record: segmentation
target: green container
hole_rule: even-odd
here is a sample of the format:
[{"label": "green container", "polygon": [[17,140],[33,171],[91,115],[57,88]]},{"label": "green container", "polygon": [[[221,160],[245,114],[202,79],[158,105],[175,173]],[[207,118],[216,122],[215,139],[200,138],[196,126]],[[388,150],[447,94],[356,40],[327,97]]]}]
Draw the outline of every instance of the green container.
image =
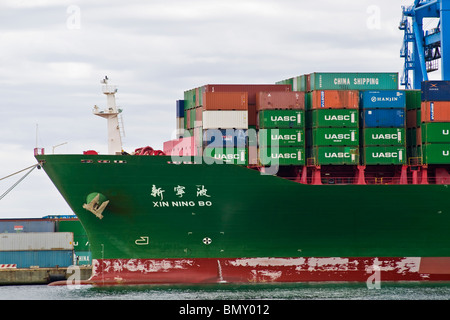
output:
[{"label": "green container", "polygon": [[350,109],[319,109],[315,110],[307,111],[306,116],[306,127],[310,127],[314,128],[319,127],[359,127],[359,119],[358,110]]},{"label": "green container", "polygon": [[196,107],[196,90],[195,88],[190,90],[184,91],[184,101],[185,99],[184,105],[184,109],[187,110],[192,109]]},{"label": "green container", "polygon": [[417,127],[421,127],[422,122],[421,119],[421,109],[417,109],[416,112],[416,125]]},{"label": "green container", "polygon": [[450,164],[450,144],[435,143],[435,144],[422,144],[423,164]]},{"label": "green container", "polygon": [[305,149],[302,147],[269,147],[265,148],[259,148],[258,152],[259,160],[260,164],[264,166],[279,165],[305,165]]},{"label": "green container", "polygon": [[300,91],[305,92],[306,90],[306,76],[304,75],[300,75],[302,76],[299,76],[283,80],[276,82],[276,84],[279,84],[290,85],[292,91]]},{"label": "green container", "polygon": [[196,114],[196,108],[192,108],[194,109],[191,109],[187,112],[190,112],[190,128],[195,128]]},{"label": "green container", "polygon": [[203,150],[203,160],[206,164],[221,163],[229,164],[248,165],[248,150],[245,148],[224,148],[218,147],[216,148],[208,147]]},{"label": "green container", "polygon": [[310,73],[309,91],[320,90],[397,90],[399,84],[398,77],[398,73]]},{"label": "green container", "polygon": [[359,164],[359,147],[339,146],[330,147],[328,146],[316,146],[309,149],[309,154],[308,158],[313,158],[316,165],[355,165]]},{"label": "green container", "polygon": [[405,146],[406,142],[405,128],[363,128],[363,146]]},{"label": "green container", "polygon": [[421,127],[422,141],[423,144],[432,143],[450,143],[450,122],[448,123],[423,123]]},{"label": "green container", "polygon": [[405,90],[406,96],[406,108],[407,110],[420,109],[421,107],[421,90]]},{"label": "green container", "polygon": [[335,128],[314,128],[308,130],[308,139],[309,143],[313,146],[359,146],[359,129],[355,128],[343,128],[337,127]]},{"label": "green container", "polygon": [[407,131],[407,146],[410,147],[417,146],[417,128],[408,128]]},{"label": "green container", "polygon": [[289,146],[304,147],[305,143],[304,130],[302,129],[283,129],[285,128],[280,129],[276,128],[277,129],[260,129],[258,134],[259,147],[277,146]]},{"label": "green container", "polygon": [[263,110],[259,111],[258,115],[259,119],[259,129],[278,128],[304,128],[305,119],[305,115],[304,110],[293,110]]},{"label": "green container", "polygon": [[371,146],[362,148],[362,158],[363,164],[368,165],[399,165],[407,163],[407,158],[406,147],[402,146]]}]

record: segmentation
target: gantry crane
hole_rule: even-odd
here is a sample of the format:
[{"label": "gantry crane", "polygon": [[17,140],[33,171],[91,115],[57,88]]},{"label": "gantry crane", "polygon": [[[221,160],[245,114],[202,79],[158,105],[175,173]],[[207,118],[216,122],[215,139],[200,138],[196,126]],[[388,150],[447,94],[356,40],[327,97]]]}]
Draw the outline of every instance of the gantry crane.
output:
[{"label": "gantry crane", "polygon": [[[405,60],[403,74],[401,78],[401,85],[405,86],[405,89],[420,89],[422,81],[428,81],[428,73],[434,71],[438,70],[438,59],[441,59],[441,80],[450,80],[450,0],[414,0],[414,4],[408,7],[402,7],[403,12],[400,24],[399,29],[404,31],[404,37],[400,55]],[[430,30],[424,30],[423,23],[423,18],[439,18],[437,26]]]}]

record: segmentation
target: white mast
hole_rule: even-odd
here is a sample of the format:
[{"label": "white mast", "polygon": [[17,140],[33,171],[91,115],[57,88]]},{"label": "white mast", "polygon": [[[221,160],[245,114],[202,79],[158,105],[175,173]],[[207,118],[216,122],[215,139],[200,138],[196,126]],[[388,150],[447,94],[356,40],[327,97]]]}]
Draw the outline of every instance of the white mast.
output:
[{"label": "white mast", "polygon": [[122,144],[119,121],[119,114],[123,111],[117,108],[115,98],[115,94],[117,90],[116,86],[108,85],[108,77],[106,76],[101,82],[103,84],[102,89],[107,98],[107,108],[103,111],[99,111],[99,107],[95,106],[93,112],[96,115],[107,119],[108,137],[108,153],[113,155],[122,153]]}]

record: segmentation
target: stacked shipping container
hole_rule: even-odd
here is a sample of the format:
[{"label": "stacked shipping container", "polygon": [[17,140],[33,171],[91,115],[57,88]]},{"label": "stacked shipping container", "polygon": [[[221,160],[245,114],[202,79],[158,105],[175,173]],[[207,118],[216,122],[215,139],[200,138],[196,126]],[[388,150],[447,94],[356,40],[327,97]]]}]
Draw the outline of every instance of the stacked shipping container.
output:
[{"label": "stacked shipping container", "polygon": [[406,108],[407,114],[406,118],[407,134],[407,153],[410,165],[416,165],[421,163],[422,154],[421,143],[421,90],[405,90],[406,98]]},{"label": "stacked shipping container", "polygon": [[418,131],[418,144],[422,145],[421,150],[424,164],[450,164],[450,81],[428,81],[422,82],[421,99],[421,125]]}]

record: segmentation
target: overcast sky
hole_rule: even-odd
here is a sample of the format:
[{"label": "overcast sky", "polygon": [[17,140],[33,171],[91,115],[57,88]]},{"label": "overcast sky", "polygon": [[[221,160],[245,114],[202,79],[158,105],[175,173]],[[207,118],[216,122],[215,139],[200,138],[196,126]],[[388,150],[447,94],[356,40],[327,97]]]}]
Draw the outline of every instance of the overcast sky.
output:
[{"label": "overcast sky", "polygon": [[[33,149],[37,144],[51,154],[55,145],[55,153],[79,153],[91,149],[107,154],[106,120],[92,115],[92,106],[106,107],[106,99],[101,90],[100,80],[106,75],[118,88],[117,101],[122,109],[125,129],[124,149],[129,152],[147,145],[160,149],[163,142],[170,139],[175,126],[175,101],[183,98],[183,91],[210,83],[269,83],[311,72],[401,72],[403,62],[399,56],[403,35],[398,29],[402,5],[410,5],[413,1],[389,0],[373,1],[361,0],[318,0],[314,1],[292,0],[193,0],[189,1],[173,0],[124,1],[112,0],[0,0],[0,178],[34,164]],[[73,214],[43,170],[35,170],[0,202],[0,218],[40,217],[51,214]],[[22,176],[17,175],[0,182],[0,196]]]}]

